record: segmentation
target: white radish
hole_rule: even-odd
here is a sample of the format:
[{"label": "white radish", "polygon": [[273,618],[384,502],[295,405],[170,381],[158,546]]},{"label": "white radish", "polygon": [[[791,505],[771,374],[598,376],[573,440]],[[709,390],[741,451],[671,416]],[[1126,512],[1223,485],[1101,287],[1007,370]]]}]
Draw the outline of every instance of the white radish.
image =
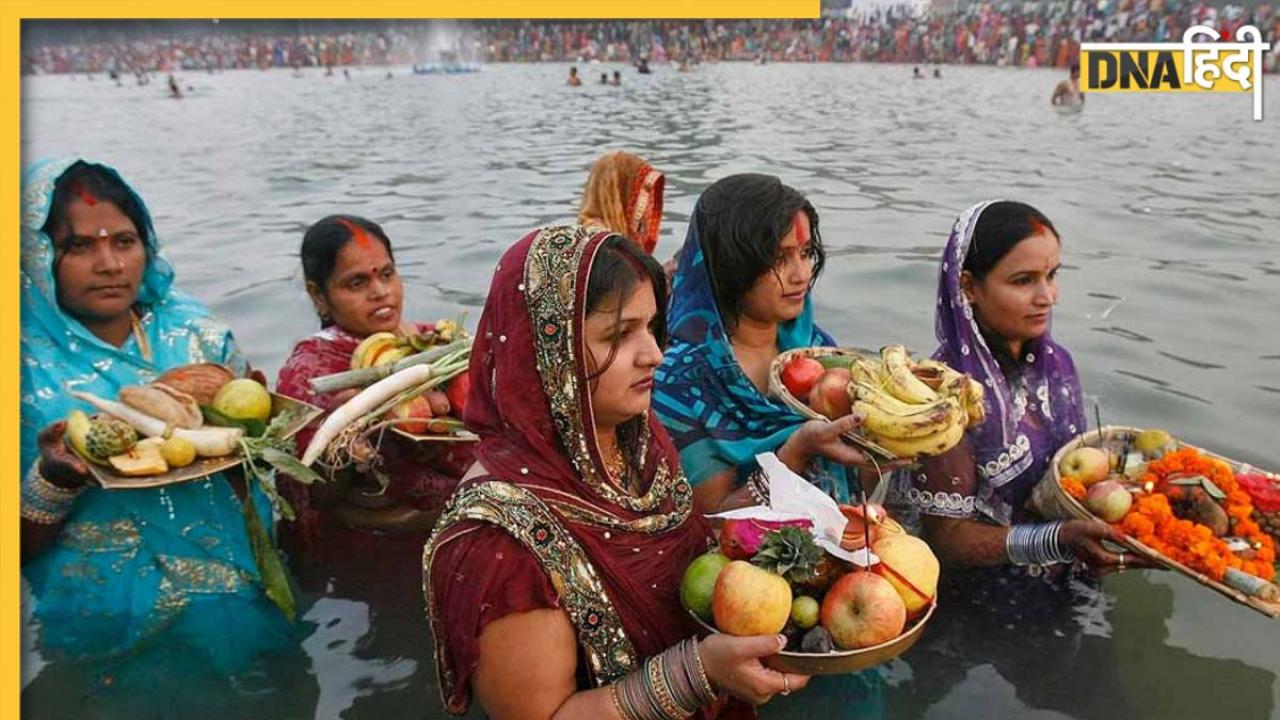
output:
[{"label": "white radish", "polygon": [[385,403],[399,394],[432,378],[433,370],[430,365],[414,365],[399,371],[371,385],[334,410],[323,422],[313,436],[302,456],[301,462],[309,467],[318,459],[328,446],[346,427],[379,408]]},{"label": "white radish", "polygon": [[245,431],[241,428],[207,426],[197,429],[174,428],[163,421],[119,402],[104,399],[89,393],[72,391],[71,395],[93,406],[100,411],[126,422],[142,434],[151,437],[179,437],[190,441],[200,457],[222,457],[233,453],[239,449],[239,442]]}]

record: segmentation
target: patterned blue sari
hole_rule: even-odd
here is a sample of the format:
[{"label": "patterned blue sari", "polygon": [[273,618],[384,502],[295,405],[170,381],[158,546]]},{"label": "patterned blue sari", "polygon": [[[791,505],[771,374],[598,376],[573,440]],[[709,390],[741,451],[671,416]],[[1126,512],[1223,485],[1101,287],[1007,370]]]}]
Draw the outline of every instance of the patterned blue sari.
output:
[{"label": "patterned blue sari", "polygon": [[[184,667],[210,667],[221,673],[236,672],[263,650],[291,641],[292,627],[263,591],[246,529],[244,507],[223,475],[164,488],[109,491],[94,487],[79,495],[57,538],[22,570],[31,592],[31,613],[38,626],[38,649],[48,659],[80,660],[123,659],[143,650],[167,649],[166,656],[181,658]],[[173,289],[173,269],[162,256],[145,206],[148,260],[136,308],[152,357],[148,362],[133,335],[119,349],[101,340],[58,306],[52,241],[41,229],[49,215],[55,181],[78,160],[42,161],[28,167],[23,177],[21,240],[21,474],[24,479],[38,457],[38,430],[65,417],[71,409],[93,410],[66,394],[71,388],[114,399],[121,387],[150,381],[169,367],[196,362],[218,362],[243,373],[245,364],[228,329],[216,321],[198,301]],[[253,506],[270,532],[272,520],[268,501],[259,489],[251,495]]]},{"label": "patterned blue sari", "polygon": [[[755,454],[777,450],[807,418],[762,394],[740,368],[716,302],[695,219],[690,222],[673,285],[667,322],[671,343],[655,376],[655,390],[653,405],[680,451],[682,467],[693,486],[730,469],[736,471],[740,483],[756,467]],[[835,345],[833,338],[814,324],[811,298],[807,298],[801,316],[778,327],[778,347],[782,352],[793,348]],[[848,501],[848,488],[842,468],[818,461],[809,475],[811,480],[839,502]]]}]

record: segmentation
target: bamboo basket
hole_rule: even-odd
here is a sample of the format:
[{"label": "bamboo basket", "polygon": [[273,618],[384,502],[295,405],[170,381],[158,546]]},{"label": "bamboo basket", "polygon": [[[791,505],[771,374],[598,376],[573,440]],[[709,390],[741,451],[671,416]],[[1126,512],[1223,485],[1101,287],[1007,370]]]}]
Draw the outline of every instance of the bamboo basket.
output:
[{"label": "bamboo basket", "polygon": [[[1083,445],[1108,446],[1114,447],[1141,432],[1139,428],[1124,426],[1105,426],[1099,430],[1084,433],[1066,444],[1056,452],[1044,476],[1033,489],[1029,504],[1032,509],[1046,518],[1055,519],[1099,519],[1062,488],[1059,463],[1066,454]],[[1271,618],[1280,617],[1280,603],[1270,602],[1245,594],[1175,560],[1127,535],[1123,543],[1134,552],[1164,567],[1177,572]],[[1191,447],[1207,457],[1223,460],[1237,473],[1245,464],[1192,445],[1179,442],[1178,447]],[[1254,469],[1269,476],[1275,474]]]},{"label": "bamboo basket", "polygon": [[[854,673],[885,663],[903,654],[918,641],[926,625],[936,611],[936,602],[929,604],[923,616],[909,622],[909,626],[897,637],[875,646],[853,650],[839,650],[828,653],[805,653],[785,650],[771,656],[761,658],[761,662],[767,667],[780,672],[809,675],[824,675]],[[718,633],[717,629],[689,610],[690,615],[707,634]]]},{"label": "bamboo basket", "polygon": [[[793,358],[802,356],[814,358],[832,356],[845,356],[853,358],[863,358],[865,354],[852,349],[833,347],[809,347],[790,350],[779,354],[772,362],[769,369],[768,391],[771,396],[780,401],[796,412],[809,419],[822,420],[829,419],[810,408],[805,402],[794,397],[781,381],[780,375],[783,367]],[[874,455],[878,461],[887,462],[897,459],[896,455],[856,431],[843,434],[846,439],[857,447]]]}]

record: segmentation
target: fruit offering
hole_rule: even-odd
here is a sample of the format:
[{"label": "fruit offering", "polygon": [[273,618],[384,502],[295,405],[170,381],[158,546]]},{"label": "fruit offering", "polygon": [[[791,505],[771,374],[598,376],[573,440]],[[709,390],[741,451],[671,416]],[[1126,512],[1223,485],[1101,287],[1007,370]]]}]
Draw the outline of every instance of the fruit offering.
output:
[{"label": "fruit offering", "polygon": [[[272,410],[272,396],[261,384],[249,379],[235,379],[232,373],[221,366],[205,363],[172,368],[150,384],[124,387],[119,391],[117,400],[109,400],[86,393],[72,392],[74,396],[93,406],[99,413],[91,417],[81,410],[73,410],[67,415],[65,438],[69,446],[86,460],[126,477],[146,477],[160,475],[193,464],[198,457],[216,458],[233,455],[240,448],[239,439],[246,434],[239,421],[266,422]],[[205,414],[207,410],[209,415],[235,427],[207,424]]]},{"label": "fruit offering", "polygon": [[[401,432],[417,436],[446,435],[460,430],[462,413],[470,386],[470,382],[466,372],[462,372],[439,389],[429,390],[405,400],[386,412],[385,419]],[[455,321],[440,320],[418,333],[405,335],[388,332],[380,332],[369,335],[358,345],[351,358],[351,370],[391,365],[424,351],[446,345],[464,336]]]},{"label": "fruit offering", "polygon": [[[858,567],[824,551],[814,539],[811,523],[798,521],[727,520],[721,530],[721,550],[700,555],[687,568],[679,591],[683,603],[691,612],[723,633],[737,635],[786,634],[789,653],[823,655],[880,646],[917,627],[934,602],[940,563],[924,541],[907,534],[879,506],[872,505],[847,524],[863,526],[861,536],[873,538],[871,549],[878,557],[869,568]],[[842,512],[852,519],[851,506],[841,506]],[[721,551],[732,547],[732,555]]]},{"label": "fruit offering", "polygon": [[900,458],[913,459],[942,454],[959,443],[965,430],[981,423],[985,415],[982,384],[936,360],[913,360],[902,345],[891,345],[882,349],[878,358],[838,355],[825,356],[818,360],[800,354],[783,364],[779,379],[793,397],[805,402],[814,412],[834,420],[856,411],[863,419],[860,431],[866,438]]},{"label": "fruit offering", "polygon": [[1226,582],[1229,569],[1266,581],[1275,578],[1275,542],[1256,521],[1259,501],[1280,512],[1280,481],[1263,491],[1257,482],[1267,476],[1236,472],[1230,463],[1187,446],[1181,446],[1166,431],[1150,429],[1098,441],[1089,436],[1090,445],[1075,447],[1061,457],[1057,466],[1059,487],[1099,519],[1112,524],[1147,547],[1218,582]]}]

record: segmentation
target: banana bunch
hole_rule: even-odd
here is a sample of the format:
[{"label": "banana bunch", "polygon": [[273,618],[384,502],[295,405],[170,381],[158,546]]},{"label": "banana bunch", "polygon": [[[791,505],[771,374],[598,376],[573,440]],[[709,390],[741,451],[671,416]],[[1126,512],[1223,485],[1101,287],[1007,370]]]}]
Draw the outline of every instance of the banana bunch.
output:
[{"label": "banana bunch", "polygon": [[434,323],[432,329],[402,336],[389,332],[379,332],[369,335],[358,345],[351,358],[351,369],[354,370],[395,363],[403,359],[436,346],[447,344],[463,336],[456,321],[448,320],[441,320]]},{"label": "banana bunch", "polygon": [[959,444],[965,430],[982,422],[985,416],[982,385],[943,363],[932,360],[913,361],[901,344],[882,348],[879,359],[859,358],[851,362],[849,392],[853,408],[863,416],[862,430],[868,439],[901,458],[908,459],[938,455]]}]

